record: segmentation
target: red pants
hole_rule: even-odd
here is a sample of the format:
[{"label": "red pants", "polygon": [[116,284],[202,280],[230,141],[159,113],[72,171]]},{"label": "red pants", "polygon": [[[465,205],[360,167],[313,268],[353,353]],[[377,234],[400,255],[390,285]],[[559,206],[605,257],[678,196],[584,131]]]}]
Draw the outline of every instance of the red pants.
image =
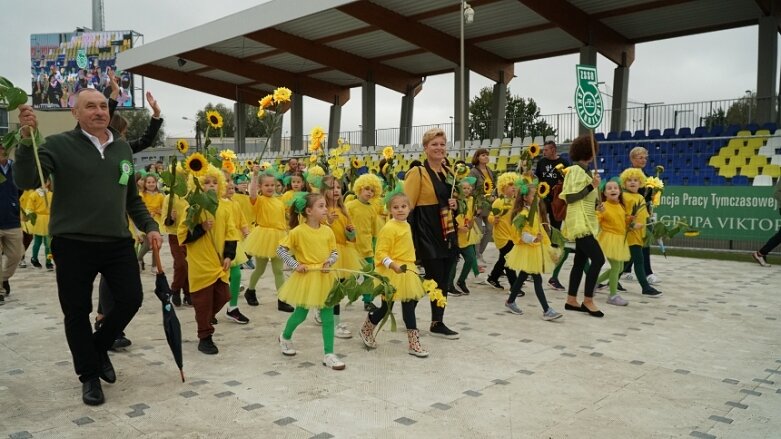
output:
[{"label": "red pants", "polygon": [[218,279],[216,282],[203,289],[191,293],[190,297],[195,310],[198,339],[206,338],[214,333],[214,328],[211,322],[215,316],[230,299],[229,285]]},{"label": "red pants", "polygon": [[185,294],[189,294],[188,273],[188,267],[186,259],[186,246],[182,245],[179,245],[177,235],[169,234],[168,237],[169,244],[174,262],[174,274],[171,286],[172,291],[177,295],[182,289]]}]

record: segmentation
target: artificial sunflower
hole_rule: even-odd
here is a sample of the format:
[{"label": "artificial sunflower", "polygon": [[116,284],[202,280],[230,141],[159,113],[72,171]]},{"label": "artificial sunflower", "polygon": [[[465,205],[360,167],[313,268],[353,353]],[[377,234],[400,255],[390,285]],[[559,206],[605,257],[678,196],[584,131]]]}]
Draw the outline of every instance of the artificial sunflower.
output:
[{"label": "artificial sunflower", "polygon": [[550,190],[550,185],[546,182],[541,182],[538,187],[537,192],[538,195],[540,199],[544,199],[549,194]]},{"label": "artificial sunflower", "polygon": [[349,152],[351,148],[351,145],[348,143],[343,143],[341,147],[341,154],[345,154]]},{"label": "artificial sunflower", "polygon": [[320,176],[321,177],[325,175],[325,172],[322,167],[316,165],[312,167],[308,170],[308,174],[315,176]]},{"label": "artificial sunflower", "polygon": [[344,170],[343,172],[342,168],[337,168],[333,170],[333,176],[338,179],[342,178],[343,174],[344,176]]},{"label": "artificial sunflower", "polygon": [[176,143],[176,147],[179,152],[183,154],[186,154],[189,149],[189,145],[187,141],[184,139],[178,139]]},{"label": "artificial sunflower", "polygon": [[447,299],[442,293],[441,289],[435,288],[433,291],[429,292],[429,298],[431,302],[436,302],[436,307],[444,308],[447,304]]},{"label": "artificial sunflower", "polygon": [[533,184],[535,181],[534,177],[528,174],[524,174],[522,175],[522,179],[527,185],[529,184]]},{"label": "artificial sunflower", "polygon": [[188,157],[185,162],[185,169],[190,173],[197,177],[204,175],[207,171],[208,167],[208,161],[205,156],[198,152],[195,152]]},{"label": "artificial sunflower", "polygon": [[313,164],[317,162],[317,160],[318,156],[316,154],[312,154],[309,158],[310,165],[311,164]]},{"label": "artificial sunflower", "polygon": [[533,143],[529,145],[528,150],[528,151],[530,158],[535,158],[540,152],[540,148],[538,144],[534,143]]},{"label": "artificial sunflower", "polygon": [[560,163],[556,165],[555,168],[561,175],[566,176],[568,172],[568,168],[566,167],[561,163]]},{"label": "artificial sunflower", "polygon": [[655,170],[656,170],[657,175],[663,173],[665,169],[664,166],[660,165],[657,165]]},{"label": "artificial sunflower", "polygon": [[699,236],[699,231],[694,230],[690,230],[683,233],[684,236],[687,237],[695,237]]},{"label": "artificial sunflower", "polygon": [[219,156],[222,160],[235,160],[236,156],[235,152],[229,149],[225,149],[225,150],[220,151]]},{"label": "artificial sunflower", "polygon": [[456,165],[455,170],[455,174],[458,179],[461,179],[469,175],[469,168],[465,165],[460,163]]},{"label": "artificial sunflower", "polygon": [[381,170],[382,174],[387,174],[387,173],[389,169],[389,164],[387,163],[385,163],[382,168]]},{"label": "artificial sunflower", "polygon": [[322,128],[318,126],[315,126],[310,132],[310,138],[315,139],[322,140],[324,137],[324,132]]},{"label": "artificial sunflower", "polygon": [[257,113],[257,117],[258,119],[262,119],[264,118],[266,114],[266,110],[265,110],[262,108],[260,108]]},{"label": "artificial sunflower", "polygon": [[247,160],[245,163],[246,168],[251,169],[254,165],[254,164],[253,160]]},{"label": "artificial sunflower", "polygon": [[647,178],[646,179],[645,185],[648,189],[649,188],[656,190],[659,190],[664,189],[664,184],[662,180],[656,177],[649,177]]},{"label": "artificial sunflower", "polygon": [[265,162],[261,163],[260,168],[262,170],[266,170],[271,168],[271,163],[267,161],[263,161]]},{"label": "artificial sunflower", "polygon": [[485,179],[483,185],[483,189],[485,194],[488,195],[492,193],[494,189],[494,188],[493,184],[491,180]]},{"label": "artificial sunflower", "polygon": [[437,282],[432,279],[425,279],[427,280],[423,280],[422,285],[423,289],[428,293],[433,291],[437,286]]},{"label": "artificial sunflower", "polygon": [[274,100],[273,96],[270,94],[264,97],[260,100],[259,101],[259,106],[261,109],[265,109],[272,105]]},{"label": "artificial sunflower", "polygon": [[321,139],[312,138],[310,141],[309,150],[311,152],[315,152],[320,150],[322,146]]},{"label": "artificial sunflower", "polygon": [[385,159],[388,160],[394,157],[394,151],[392,146],[388,146],[383,149],[382,154]]},{"label": "artificial sunflower", "polygon": [[236,167],[233,161],[228,160],[224,160],[222,163],[222,169],[230,174],[232,174],[236,172]]},{"label": "artificial sunflower", "polygon": [[218,129],[222,128],[224,123],[222,115],[218,111],[211,110],[206,113],[206,118],[207,122],[212,129]]},{"label": "artificial sunflower", "polygon": [[274,101],[278,104],[283,103],[289,102],[292,94],[291,90],[285,87],[279,87],[274,91],[273,96]]},{"label": "artificial sunflower", "polygon": [[353,169],[357,169],[361,167],[362,165],[361,160],[357,158],[353,158],[351,162],[351,165]]}]

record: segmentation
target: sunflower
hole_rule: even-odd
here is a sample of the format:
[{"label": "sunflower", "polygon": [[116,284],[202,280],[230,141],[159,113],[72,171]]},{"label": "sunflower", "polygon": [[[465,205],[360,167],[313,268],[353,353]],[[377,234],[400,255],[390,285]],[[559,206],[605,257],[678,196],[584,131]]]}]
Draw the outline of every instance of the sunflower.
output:
[{"label": "sunflower", "polygon": [[176,143],[176,147],[179,152],[183,154],[186,154],[189,149],[189,145],[187,141],[184,139],[178,139]]},{"label": "sunflower", "polygon": [[422,286],[424,290],[428,293],[433,291],[437,286],[437,282],[432,279],[427,279],[422,281]]},{"label": "sunflower", "polygon": [[648,177],[647,179],[646,177],[645,185],[647,188],[651,188],[656,190],[660,190],[664,188],[664,184],[662,180],[656,177]]},{"label": "sunflower", "polygon": [[560,163],[556,165],[555,168],[561,175],[566,176],[568,172],[568,168],[563,165],[565,164]]},{"label": "sunflower", "polygon": [[332,173],[335,178],[340,179],[344,174],[344,170],[343,172],[342,168],[337,168],[333,170],[333,173]]},{"label": "sunflower", "polygon": [[236,172],[236,167],[233,161],[228,160],[224,160],[222,163],[222,169],[230,174],[232,174]]},{"label": "sunflower", "polygon": [[310,138],[315,139],[322,140],[324,137],[324,133],[322,128],[318,126],[315,126],[310,132]]},{"label": "sunflower", "polygon": [[206,112],[206,118],[207,122],[211,128],[218,129],[222,128],[224,123],[222,115],[219,112],[212,110]]},{"label": "sunflower", "polygon": [[251,169],[254,165],[254,164],[253,160],[247,160],[245,163],[246,168]]},{"label": "sunflower", "polygon": [[351,145],[348,143],[343,143],[341,147],[341,154],[345,154],[349,152],[351,148]]},{"label": "sunflower", "polygon": [[465,177],[469,174],[469,168],[465,165],[460,163],[456,165],[455,170],[455,174],[458,179],[461,179]]},{"label": "sunflower", "polygon": [[337,157],[332,157],[328,159],[327,162],[330,168],[335,168],[337,165],[338,164]]},{"label": "sunflower", "polygon": [[229,149],[225,149],[225,150],[220,151],[219,156],[222,160],[235,160],[236,156],[235,152]]},{"label": "sunflower", "polygon": [[695,230],[691,230],[683,233],[685,237],[695,237],[699,236],[699,231]]},{"label": "sunflower", "polygon": [[262,170],[266,170],[271,168],[271,163],[267,161],[263,161],[265,162],[261,163],[260,168]]},{"label": "sunflower", "polygon": [[264,96],[261,100],[257,101],[259,102],[259,106],[261,109],[265,109],[272,105],[274,100],[273,96],[271,94]]},{"label": "sunflower", "polygon": [[321,139],[312,138],[310,141],[309,150],[311,152],[315,152],[320,150],[322,146]]},{"label": "sunflower", "polygon": [[540,150],[539,144],[533,143],[529,145],[528,150],[528,151],[530,158],[534,158],[539,154]]},{"label": "sunflower", "polygon": [[353,169],[357,169],[361,167],[362,165],[361,160],[357,158],[353,158],[351,162],[351,165]]},{"label": "sunflower", "polygon": [[538,195],[540,199],[543,199],[549,194],[550,190],[550,185],[546,182],[541,182],[538,187],[537,192]]},{"label": "sunflower", "polygon": [[656,173],[659,174],[663,173],[665,170],[664,166],[660,165],[657,165],[655,171],[656,169]]},{"label": "sunflower", "polygon": [[309,158],[310,165],[311,164],[313,164],[317,162],[317,158],[318,158],[317,154],[312,154]]},{"label": "sunflower", "polygon": [[205,156],[198,152],[192,154],[186,159],[185,164],[185,169],[196,177],[200,177],[206,173],[208,166],[208,161]]},{"label": "sunflower", "polygon": [[493,184],[491,180],[484,180],[483,187],[484,192],[487,196],[493,192],[494,188]]},{"label": "sunflower", "polygon": [[278,104],[283,103],[289,102],[292,94],[291,90],[285,87],[279,87],[274,91],[273,96],[274,101]]},{"label": "sunflower", "polygon": [[388,160],[393,158],[395,153],[392,146],[388,146],[383,149],[382,154],[385,159]]},{"label": "sunflower", "polygon": [[260,108],[257,113],[257,117],[258,119],[262,119],[264,118],[266,114],[266,110],[265,110],[262,108]]},{"label": "sunflower", "polygon": [[319,176],[321,177],[325,175],[325,172],[321,166],[315,165],[308,170],[308,173],[313,176]]}]

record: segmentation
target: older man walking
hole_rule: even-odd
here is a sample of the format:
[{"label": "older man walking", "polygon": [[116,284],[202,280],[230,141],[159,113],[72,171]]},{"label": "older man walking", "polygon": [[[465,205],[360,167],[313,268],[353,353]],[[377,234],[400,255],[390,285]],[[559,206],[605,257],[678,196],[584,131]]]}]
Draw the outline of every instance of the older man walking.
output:
[{"label": "older man walking", "polygon": [[2,287],[0,291],[0,304],[5,301],[5,296],[11,294],[10,279],[14,274],[19,262],[23,258],[24,250],[20,217],[19,192],[13,180],[12,162],[9,158],[3,145],[0,143],[0,174],[3,178],[0,184],[0,277],[2,281]]},{"label": "older man walking", "polygon": [[[137,227],[147,234],[147,239],[160,245],[162,241],[157,225],[151,217],[137,192],[133,179],[132,150],[128,143],[109,127],[110,120],[107,99],[95,89],[82,89],[77,95],[72,113],[78,122],[79,128],[49,137],[39,151],[44,178],[53,177],[53,196],[50,221],[51,249],[57,268],[56,275],[59,299],[64,316],[65,333],[73,358],[75,370],[82,384],[83,402],[90,405],[103,404],[104,397],[99,378],[111,384],[117,379],[107,353],[117,336],[132,319],[142,303],[142,290],[139,270],[127,221],[128,214]],[[103,324],[93,334],[89,316],[92,310],[92,286],[98,273],[103,275],[109,286],[115,305],[103,318]],[[18,148],[14,165],[14,178],[20,188],[33,189],[41,185],[31,147],[22,145]],[[30,106],[20,106],[19,122],[21,126],[37,127],[37,119]],[[29,130],[23,129],[23,136],[29,136]]]}]

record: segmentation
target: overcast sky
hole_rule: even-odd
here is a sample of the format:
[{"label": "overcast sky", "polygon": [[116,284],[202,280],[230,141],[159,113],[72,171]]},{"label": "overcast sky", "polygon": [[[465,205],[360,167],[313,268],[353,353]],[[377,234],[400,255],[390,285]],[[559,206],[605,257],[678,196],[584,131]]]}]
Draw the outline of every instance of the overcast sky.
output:
[{"label": "overcast sky", "polygon": [[[672,103],[734,98],[745,95],[745,90],[756,90],[757,26],[736,29],[636,45],[636,60],[631,68],[629,93],[630,101]],[[30,34],[72,32],[77,27],[91,27],[91,0],[73,0],[53,4],[15,0],[1,0],[5,11],[0,18],[0,73],[30,92]],[[235,0],[225,1],[189,0],[185,2],[138,0],[123,2],[107,0],[105,4],[105,25],[107,30],[134,30],[143,34],[147,43],[210,21],[248,8],[262,2],[257,0]],[[577,54],[517,64],[515,71],[517,76],[510,84],[512,94],[535,98],[543,114],[566,113],[572,101],[575,84],[573,67],[578,61]],[[173,137],[194,135],[192,123],[182,120],[182,116],[191,117],[208,102],[230,102],[217,97],[147,79],[146,88],[153,93],[161,104],[167,134]],[[414,125],[449,122],[453,112],[453,74],[428,78],[415,102]],[[398,127],[401,95],[378,86],[377,93],[377,128]],[[305,97],[304,124],[305,132],[315,125],[328,126],[328,104]],[[342,130],[355,130],[361,122],[361,89],[351,90],[351,99],[342,110]],[[603,90],[612,93],[614,64],[602,56],[598,58],[599,80],[607,82]],[[482,87],[491,85],[490,81],[476,74],[471,74],[470,96],[474,96]],[[289,130],[287,120],[283,131]],[[479,20],[479,7],[475,19]]]}]

